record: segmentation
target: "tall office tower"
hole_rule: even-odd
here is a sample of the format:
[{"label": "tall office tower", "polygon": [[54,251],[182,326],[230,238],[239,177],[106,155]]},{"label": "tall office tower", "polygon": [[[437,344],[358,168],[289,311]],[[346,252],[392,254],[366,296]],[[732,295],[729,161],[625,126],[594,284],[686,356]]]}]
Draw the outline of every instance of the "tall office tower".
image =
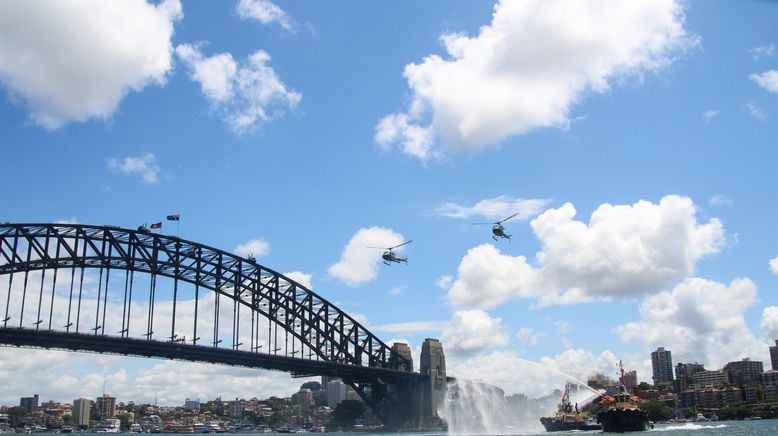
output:
[{"label": "tall office tower", "polygon": [[410,371],[413,372],[413,359],[412,355],[411,350],[408,344],[399,342],[395,342],[392,346],[392,352],[396,353],[400,356],[406,359],[410,362]]},{"label": "tall office tower", "polygon": [[425,381],[426,385],[421,391],[421,416],[437,416],[437,412],[438,408],[442,403],[445,397],[447,386],[445,359],[442,344],[436,339],[428,338],[423,342],[420,360],[420,374]]},{"label": "tall office tower", "polygon": [[83,398],[73,400],[72,408],[72,420],[76,427],[86,427],[90,425],[91,400]]},{"label": "tall office tower", "polygon": [[772,368],[774,370],[778,370],[778,340],[775,341],[776,345],[772,347],[769,347],[769,350]]},{"label": "tall office tower", "polygon": [[671,352],[670,350],[666,350],[662,347],[658,347],[656,351],[652,352],[651,355],[654,387],[667,386],[672,386],[673,378],[673,370]]}]

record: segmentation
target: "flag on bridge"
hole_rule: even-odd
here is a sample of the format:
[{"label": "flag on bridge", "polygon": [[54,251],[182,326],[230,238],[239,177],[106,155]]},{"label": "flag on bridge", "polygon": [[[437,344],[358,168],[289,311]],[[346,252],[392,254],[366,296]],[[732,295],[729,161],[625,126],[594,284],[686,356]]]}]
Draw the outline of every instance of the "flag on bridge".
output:
[{"label": "flag on bridge", "polygon": [[168,215],[167,218],[168,221],[179,221],[180,219],[180,214],[174,214],[172,215]]},{"label": "flag on bridge", "polygon": [[160,229],[162,227],[162,223],[160,222],[156,223],[152,223],[150,226],[151,229]]}]

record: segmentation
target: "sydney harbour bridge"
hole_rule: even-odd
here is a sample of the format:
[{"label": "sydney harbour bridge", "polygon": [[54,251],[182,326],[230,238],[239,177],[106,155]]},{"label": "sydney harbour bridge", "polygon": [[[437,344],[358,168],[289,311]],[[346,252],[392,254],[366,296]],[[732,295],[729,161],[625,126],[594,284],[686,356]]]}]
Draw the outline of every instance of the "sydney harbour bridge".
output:
[{"label": "sydney harbour bridge", "polygon": [[174,359],[284,371],[300,377],[321,375],[339,378],[351,386],[388,427],[398,427],[434,416],[445,394],[447,377],[441,343],[430,338],[423,344],[418,373],[414,371],[409,345],[395,342],[391,347],[338,307],[294,280],[260,264],[252,257],[244,258],[225,251],[183,239],[139,229],[75,224],[5,224],[0,224],[0,344],[5,345]]}]

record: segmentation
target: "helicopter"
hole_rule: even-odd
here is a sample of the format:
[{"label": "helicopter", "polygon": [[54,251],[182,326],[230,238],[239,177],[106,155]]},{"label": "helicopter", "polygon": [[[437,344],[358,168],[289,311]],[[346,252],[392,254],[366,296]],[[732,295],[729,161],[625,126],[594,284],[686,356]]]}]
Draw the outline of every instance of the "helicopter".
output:
[{"label": "helicopter", "polygon": [[386,250],[382,255],[383,261],[384,264],[389,265],[393,262],[396,263],[408,263],[406,258],[401,257],[394,253],[393,249],[401,247],[414,241],[410,240],[397,245],[390,247],[385,248],[381,247],[367,247],[370,248],[378,248]]},{"label": "helicopter", "polygon": [[511,235],[506,233],[504,227],[502,223],[509,220],[520,213],[516,213],[502,220],[492,223],[473,223],[473,225],[484,225],[491,224],[493,225],[492,230],[493,235],[492,237],[496,242],[500,238],[504,238],[510,241]]}]

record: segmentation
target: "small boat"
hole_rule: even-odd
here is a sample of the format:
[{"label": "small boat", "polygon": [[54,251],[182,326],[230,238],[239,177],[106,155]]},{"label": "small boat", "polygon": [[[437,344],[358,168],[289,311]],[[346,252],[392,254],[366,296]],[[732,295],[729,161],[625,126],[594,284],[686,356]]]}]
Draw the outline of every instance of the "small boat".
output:
[{"label": "small boat", "polygon": [[73,427],[68,425],[63,425],[60,429],[60,433],[72,433],[73,431]]},{"label": "small boat", "polygon": [[579,411],[576,403],[574,410],[569,398],[569,385],[566,385],[564,393],[558,405],[558,410],[554,415],[547,417],[541,417],[540,421],[547,432],[579,430],[577,431],[601,430],[603,426],[590,418]]},{"label": "small boat", "polygon": [[598,413],[597,417],[597,421],[601,423],[603,432],[614,432],[645,431],[653,427],[650,423],[646,411],[640,409],[639,405],[640,399],[630,394],[623,383],[624,371],[620,361],[621,375],[617,389],[620,391],[612,397],[604,395],[602,403],[608,404],[606,408]]},{"label": "small boat", "polygon": [[97,424],[92,428],[92,432],[97,433],[120,433],[120,427],[121,421],[118,419],[105,419]]}]

